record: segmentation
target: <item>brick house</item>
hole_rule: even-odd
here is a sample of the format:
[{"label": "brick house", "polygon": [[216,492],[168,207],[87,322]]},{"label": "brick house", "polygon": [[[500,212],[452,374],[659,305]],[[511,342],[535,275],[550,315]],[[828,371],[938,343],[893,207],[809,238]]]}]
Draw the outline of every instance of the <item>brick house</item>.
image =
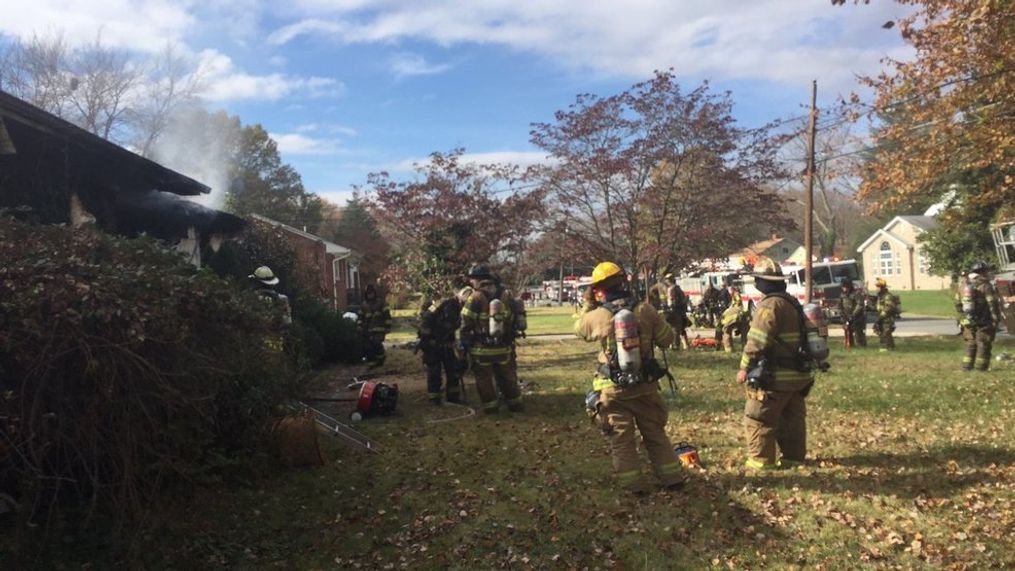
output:
[{"label": "brick house", "polygon": [[933,290],[946,289],[951,286],[951,279],[946,276],[933,275],[929,271],[928,262],[923,252],[923,245],[917,240],[920,234],[937,226],[937,221],[932,216],[922,215],[897,216],[876,232],[858,247],[857,251],[863,261],[865,276],[871,281],[867,287],[873,287],[874,278],[883,278],[891,289],[908,290]]},{"label": "brick house", "polygon": [[343,312],[347,310],[350,298],[357,299],[360,283],[358,265],[361,256],[349,248],[333,243],[313,234],[257,214],[250,215],[254,223],[271,227],[280,231],[296,255],[298,269],[304,272],[308,282],[316,286],[315,293],[321,301],[336,311]]}]

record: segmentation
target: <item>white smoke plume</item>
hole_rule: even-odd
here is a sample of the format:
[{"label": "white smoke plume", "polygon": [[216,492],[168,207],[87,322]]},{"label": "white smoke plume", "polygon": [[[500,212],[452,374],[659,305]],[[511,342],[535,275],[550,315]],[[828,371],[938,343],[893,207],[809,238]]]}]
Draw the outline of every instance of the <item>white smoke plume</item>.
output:
[{"label": "white smoke plume", "polygon": [[153,149],[153,160],[203,183],[211,188],[210,194],[192,197],[193,201],[210,208],[222,209],[231,182],[230,174],[237,149],[239,133],[239,122],[222,112],[211,114],[201,108],[189,107],[178,111],[172,116],[164,133],[160,136]]}]

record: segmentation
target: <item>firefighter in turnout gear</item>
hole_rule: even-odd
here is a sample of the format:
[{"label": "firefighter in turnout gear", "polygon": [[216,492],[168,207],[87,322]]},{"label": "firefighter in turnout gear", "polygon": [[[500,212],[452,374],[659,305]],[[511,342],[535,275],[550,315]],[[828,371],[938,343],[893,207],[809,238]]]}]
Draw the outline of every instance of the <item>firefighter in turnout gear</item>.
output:
[{"label": "firefighter in turnout gear", "polygon": [[993,342],[1002,319],[1001,309],[997,294],[989,279],[989,269],[985,262],[977,262],[972,265],[968,274],[963,280],[956,295],[956,308],[959,314],[959,319],[965,344],[965,353],[962,360],[962,368],[968,371],[974,368],[986,372],[989,368]]},{"label": "firefighter in turnout gear", "polygon": [[844,334],[844,348],[851,348],[857,345],[864,348],[867,346],[866,337],[865,291],[857,290],[851,280],[845,279],[841,285],[841,294],[838,303],[838,307],[843,324]]},{"label": "firefighter in turnout gear", "polygon": [[[435,405],[440,405],[444,396],[449,403],[461,403],[462,364],[455,352],[456,332],[461,324],[461,304],[455,295],[423,300],[419,317],[418,346],[423,354],[423,362],[427,369],[427,389],[430,402]],[[442,382],[442,369],[447,383]]]},{"label": "firefighter in turnout gear", "polygon": [[477,265],[470,269],[468,276],[471,282],[472,289],[461,310],[462,324],[460,336],[460,347],[463,353],[469,355],[471,368],[475,377],[478,392],[484,413],[498,413],[498,388],[510,411],[519,412],[523,410],[521,395],[515,368],[513,343],[516,329],[515,302],[484,265]]},{"label": "firefighter in turnout gear", "polygon": [[641,303],[629,293],[623,270],[614,263],[604,262],[595,267],[592,276],[593,281],[575,328],[576,335],[586,341],[600,343],[601,349],[592,389],[599,395],[598,410],[607,426],[603,429],[610,441],[613,465],[621,485],[635,493],[648,492],[637,448],[637,432],[641,433],[643,443],[655,475],[664,487],[674,489],[681,487],[684,480],[680,463],[665,432],[668,410],[660,392],[658,380],[667,373],[654,358],[654,347],[667,348],[673,342],[674,332],[650,303]]},{"label": "firefighter in turnout gear", "polygon": [[685,347],[689,346],[686,330],[687,306],[687,300],[683,290],[675,282],[673,273],[667,273],[662,281],[654,285],[650,291],[649,300],[651,304],[664,315],[665,319],[674,331],[675,338],[671,348],[675,350],[680,350],[682,341]]},{"label": "firefighter in turnout gear", "polygon": [[384,339],[392,326],[392,319],[390,311],[383,299],[379,299],[375,285],[371,284],[366,286],[363,295],[363,301],[360,308],[358,323],[363,343],[363,359],[374,367],[382,365],[385,359]]},{"label": "firefighter in turnout gear", "polygon": [[[806,411],[805,398],[813,383],[812,373],[804,370],[798,352],[805,329],[803,312],[797,300],[786,293],[786,278],[778,264],[767,258],[760,258],[754,268],[755,286],[765,297],[756,305],[736,381],[747,385],[744,423],[748,448],[747,467],[753,469],[772,469],[804,461],[806,454]],[[777,457],[777,447],[782,457]]]},{"label": "firefighter in turnout gear", "polygon": [[899,315],[899,302],[897,297],[888,290],[886,281],[882,278],[877,278],[875,284],[878,289],[876,296],[876,309],[878,316],[873,327],[874,332],[879,335],[881,352],[892,351],[896,348],[893,335],[895,328],[895,320]]},{"label": "firefighter in turnout gear", "polygon": [[285,333],[293,323],[291,307],[287,296],[276,291],[276,287],[280,280],[268,266],[259,266],[248,278],[255,287],[258,297],[268,305],[276,312],[277,320],[275,327],[276,332],[267,336],[265,340],[266,347],[279,353],[285,350]]},{"label": "firefighter in turnout gear", "polygon": [[727,290],[730,300],[728,305],[722,313],[720,325],[722,349],[728,353],[732,353],[734,334],[736,334],[741,338],[741,342],[745,345],[749,321],[749,313],[744,310],[741,293],[735,286],[729,285]]}]

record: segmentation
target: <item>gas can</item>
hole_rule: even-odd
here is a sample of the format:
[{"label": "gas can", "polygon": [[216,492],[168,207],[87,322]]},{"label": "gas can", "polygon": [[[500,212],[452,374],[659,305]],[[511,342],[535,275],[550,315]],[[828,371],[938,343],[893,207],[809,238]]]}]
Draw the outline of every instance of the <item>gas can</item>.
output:
[{"label": "gas can", "polygon": [[489,321],[488,332],[491,338],[499,339],[503,337],[504,331],[504,309],[503,302],[499,299],[492,299],[489,304]]},{"label": "gas can", "polygon": [[627,373],[634,373],[640,371],[641,362],[640,351],[640,335],[635,314],[627,309],[622,309],[614,314],[613,321],[614,331],[617,347],[618,361],[621,371]]},{"label": "gas can", "polygon": [[675,453],[683,466],[690,468],[703,468],[701,464],[697,448],[691,444],[686,442],[680,442],[675,449]]}]

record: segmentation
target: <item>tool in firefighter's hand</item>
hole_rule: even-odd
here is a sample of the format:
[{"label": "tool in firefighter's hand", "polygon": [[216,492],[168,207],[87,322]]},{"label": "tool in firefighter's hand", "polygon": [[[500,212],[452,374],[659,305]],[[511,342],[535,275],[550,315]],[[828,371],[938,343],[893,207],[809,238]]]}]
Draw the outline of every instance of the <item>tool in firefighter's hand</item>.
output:
[{"label": "tool in firefighter's hand", "polygon": [[702,463],[701,463],[697,447],[687,442],[680,442],[675,449],[675,453],[682,465],[688,468],[696,468],[702,470],[706,469]]},{"label": "tool in firefighter's hand", "polygon": [[597,426],[604,435],[609,435],[613,433],[613,427],[609,422],[601,413],[600,391],[590,390],[585,397],[585,407],[586,413],[593,424]]},{"label": "tool in firefighter's hand", "polygon": [[666,378],[667,376],[671,396],[674,400],[677,398],[678,387],[675,379],[671,372],[669,367],[667,350],[664,347],[662,350],[663,362]]}]

